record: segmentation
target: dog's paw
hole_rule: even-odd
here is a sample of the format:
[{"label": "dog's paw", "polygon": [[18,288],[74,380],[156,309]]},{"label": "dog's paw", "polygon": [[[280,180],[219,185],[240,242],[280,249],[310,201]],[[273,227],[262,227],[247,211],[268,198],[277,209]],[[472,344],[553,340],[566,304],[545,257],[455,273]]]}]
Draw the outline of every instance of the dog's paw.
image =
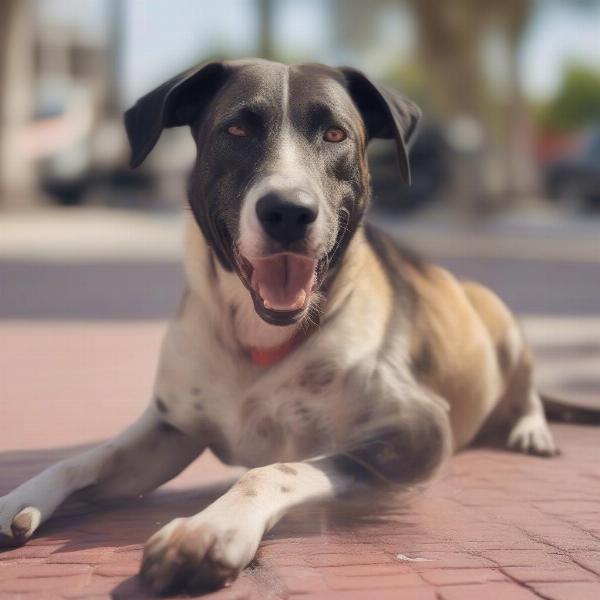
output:
[{"label": "dog's paw", "polygon": [[508,447],[514,451],[545,457],[549,457],[558,455],[559,451],[554,442],[553,437],[543,416],[538,414],[523,415],[515,424],[509,435],[508,442]]},{"label": "dog's paw", "polygon": [[247,526],[238,527],[232,523],[226,524],[219,524],[197,517],[175,519],[164,527],[149,539],[145,546],[140,575],[143,582],[152,592],[159,594],[172,593],[180,591],[195,592],[219,588],[228,585],[236,579],[239,573],[254,557],[262,534]]},{"label": "dog's paw", "polygon": [[0,548],[16,546],[23,544],[30,538],[41,522],[41,516],[40,512],[37,508],[31,507],[19,508],[15,509],[9,497],[0,498]]}]

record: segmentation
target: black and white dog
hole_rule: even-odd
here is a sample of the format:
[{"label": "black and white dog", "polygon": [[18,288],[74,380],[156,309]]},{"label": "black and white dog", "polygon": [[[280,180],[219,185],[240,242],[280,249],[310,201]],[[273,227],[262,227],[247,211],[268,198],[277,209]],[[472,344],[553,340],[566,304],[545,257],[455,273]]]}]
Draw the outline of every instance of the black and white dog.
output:
[{"label": "black and white dog", "polygon": [[509,311],[493,293],[474,283],[460,283],[442,269],[415,259],[362,221],[370,198],[366,148],[370,138],[394,139],[402,175],[409,181],[408,144],[415,131],[420,111],[399,93],[373,83],[357,70],[311,64],[291,66],[260,60],[209,63],[178,76],[143,97],[125,116],[134,167],[142,163],[166,127],[189,125],[198,150],[188,186],[193,217],[188,218],[185,248],[186,291],[164,339],[152,402],[139,420],[119,436],[79,456],[60,462],[0,499],[0,530],[7,543],[23,543],[72,493],[95,499],[141,495],[172,478],[209,447],[225,462],[251,468],[224,496],[193,517],[174,519],[147,542],[140,574],[152,591],[163,592],[219,586],[233,579],[253,559],[263,535],[292,507],[318,499],[333,498],[367,486],[407,485],[427,479],[450,452],[465,447],[484,431],[504,432],[507,445],[524,452],[551,456],[556,450],[531,378],[532,360],[520,329]]}]

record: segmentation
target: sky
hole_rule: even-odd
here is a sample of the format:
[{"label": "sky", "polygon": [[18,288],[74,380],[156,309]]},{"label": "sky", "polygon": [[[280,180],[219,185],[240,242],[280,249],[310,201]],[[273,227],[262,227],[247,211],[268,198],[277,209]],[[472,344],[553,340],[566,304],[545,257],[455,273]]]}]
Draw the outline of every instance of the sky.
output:
[{"label": "sky", "polygon": [[[85,35],[101,37],[107,9],[117,7],[124,26],[121,78],[124,104],[129,104],[142,94],[171,76],[208,56],[224,52],[239,56],[255,55],[257,23],[253,0],[76,0],[39,0],[42,21],[75,22]],[[315,60],[334,64],[351,63],[378,77],[399,57],[409,56],[415,46],[415,34],[409,13],[374,12],[374,16],[381,26],[376,40],[359,51],[342,50],[334,36],[336,13],[327,9],[329,3],[325,0],[279,0],[275,15],[275,46],[285,57],[295,60]],[[559,87],[564,64],[574,60],[600,69],[600,3],[586,11],[556,1],[539,0],[540,9],[531,23],[521,49],[521,78],[527,95],[536,100],[550,97]],[[491,43],[489,64],[491,71],[502,71],[502,64],[494,58],[494,47]]]},{"label": "sky", "polygon": [[580,62],[600,71],[600,3],[587,9],[568,8],[565,3],[542,0],[545,9],[540,11],[530,27],[522,48],[521,55],[522,62],[521,75],[525,89],[530,96],[544,98],[552,95],[560,85],[563,66],[570,61]]}]

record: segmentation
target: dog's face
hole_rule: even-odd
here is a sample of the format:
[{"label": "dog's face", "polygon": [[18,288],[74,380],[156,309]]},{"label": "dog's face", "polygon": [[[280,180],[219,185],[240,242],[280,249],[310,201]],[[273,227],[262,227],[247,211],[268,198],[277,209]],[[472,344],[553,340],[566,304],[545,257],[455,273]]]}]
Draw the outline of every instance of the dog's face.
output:
[{"label": "dog's face", "polygon": [[177,77],[145,96],[125,116],[132,151],[132,166],[140,164],[156,142],[164,127],[189,124],[196,143],[197,159],[190,178],[189,199],[196,220],[224,268],[235,270],[251,295],[258,315],[271,324],[288,325],[303,319],[331,266],[336,263],[362,218],[368,198],[367,141],[373,137],[395,137],[404,178],[408,180],[408,162],[405,143],[413,132],[419,115],[418,108],[398,94],[372,84],[364,75],[351,69],[337,69],[315,64],[290,66],[259,60],[212,63]]}]

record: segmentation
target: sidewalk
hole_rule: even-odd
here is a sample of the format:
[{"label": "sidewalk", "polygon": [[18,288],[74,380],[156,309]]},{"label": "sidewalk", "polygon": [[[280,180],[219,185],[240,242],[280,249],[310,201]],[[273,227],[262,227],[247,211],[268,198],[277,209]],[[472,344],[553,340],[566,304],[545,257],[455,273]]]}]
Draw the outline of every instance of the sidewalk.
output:
[{"label": "sidewalk", "polygon": [[[0,260],[34,260],[44,263],[65,261],[75,263],[106,260],[147,260],[151,261],[180,260],[182,246],[181,235],[184,216],[191,214],[186,211],[141,211],[90,206],[77,208],[45,208],[40,210],[2,213],[0,220]],[[600,216],[565,216],[544,205],[533,210],[469,223],[452,219],[446,207],[440,207],[433,213],[408,217],[401,214],[377,211],[370,214],[370,220],[398,235],[404,241],[429,256],[499,258],[570,261],[600,264]]]},{"label": "sidewalk", "polygon": [[[261,546],[256,563],[230,588],[205,597],[215,600],[271,600],[293,598],[312,600],[596,600],[600,593],[600,428],[556,424],[553,429],[564,455],[552,461],[491,450],[467,450],[453,459],[444,475],[422,493],[372,506],[369,514],[357,515],[342,507],[307,509],[282,520]],[[150,392],[163,322],[40,322],[32,324],[23,321],[0,323],[2,379],[0,413],[0,495],[59,458],[80,450],[81,446],[115,434],[141,411]],[[0,554],[0,600],[52,600],[66,598],[146,598],[135,577],[145,539],[170,519],[198,511],[227,486],[240,471],[220,466],[214,458],[206,455],[159,492],[122,506],[91,513],[87,507],[72,507],[45,526],[27,546]],[[539,320],[525,323],[541,346],[554,349],[542,358],[543,368],[552,373],[552,363],[578,363],[577,349],[594,324],[587,323],[576,342],[567,337],[574,329],[568,324],[563,332]]]}]

